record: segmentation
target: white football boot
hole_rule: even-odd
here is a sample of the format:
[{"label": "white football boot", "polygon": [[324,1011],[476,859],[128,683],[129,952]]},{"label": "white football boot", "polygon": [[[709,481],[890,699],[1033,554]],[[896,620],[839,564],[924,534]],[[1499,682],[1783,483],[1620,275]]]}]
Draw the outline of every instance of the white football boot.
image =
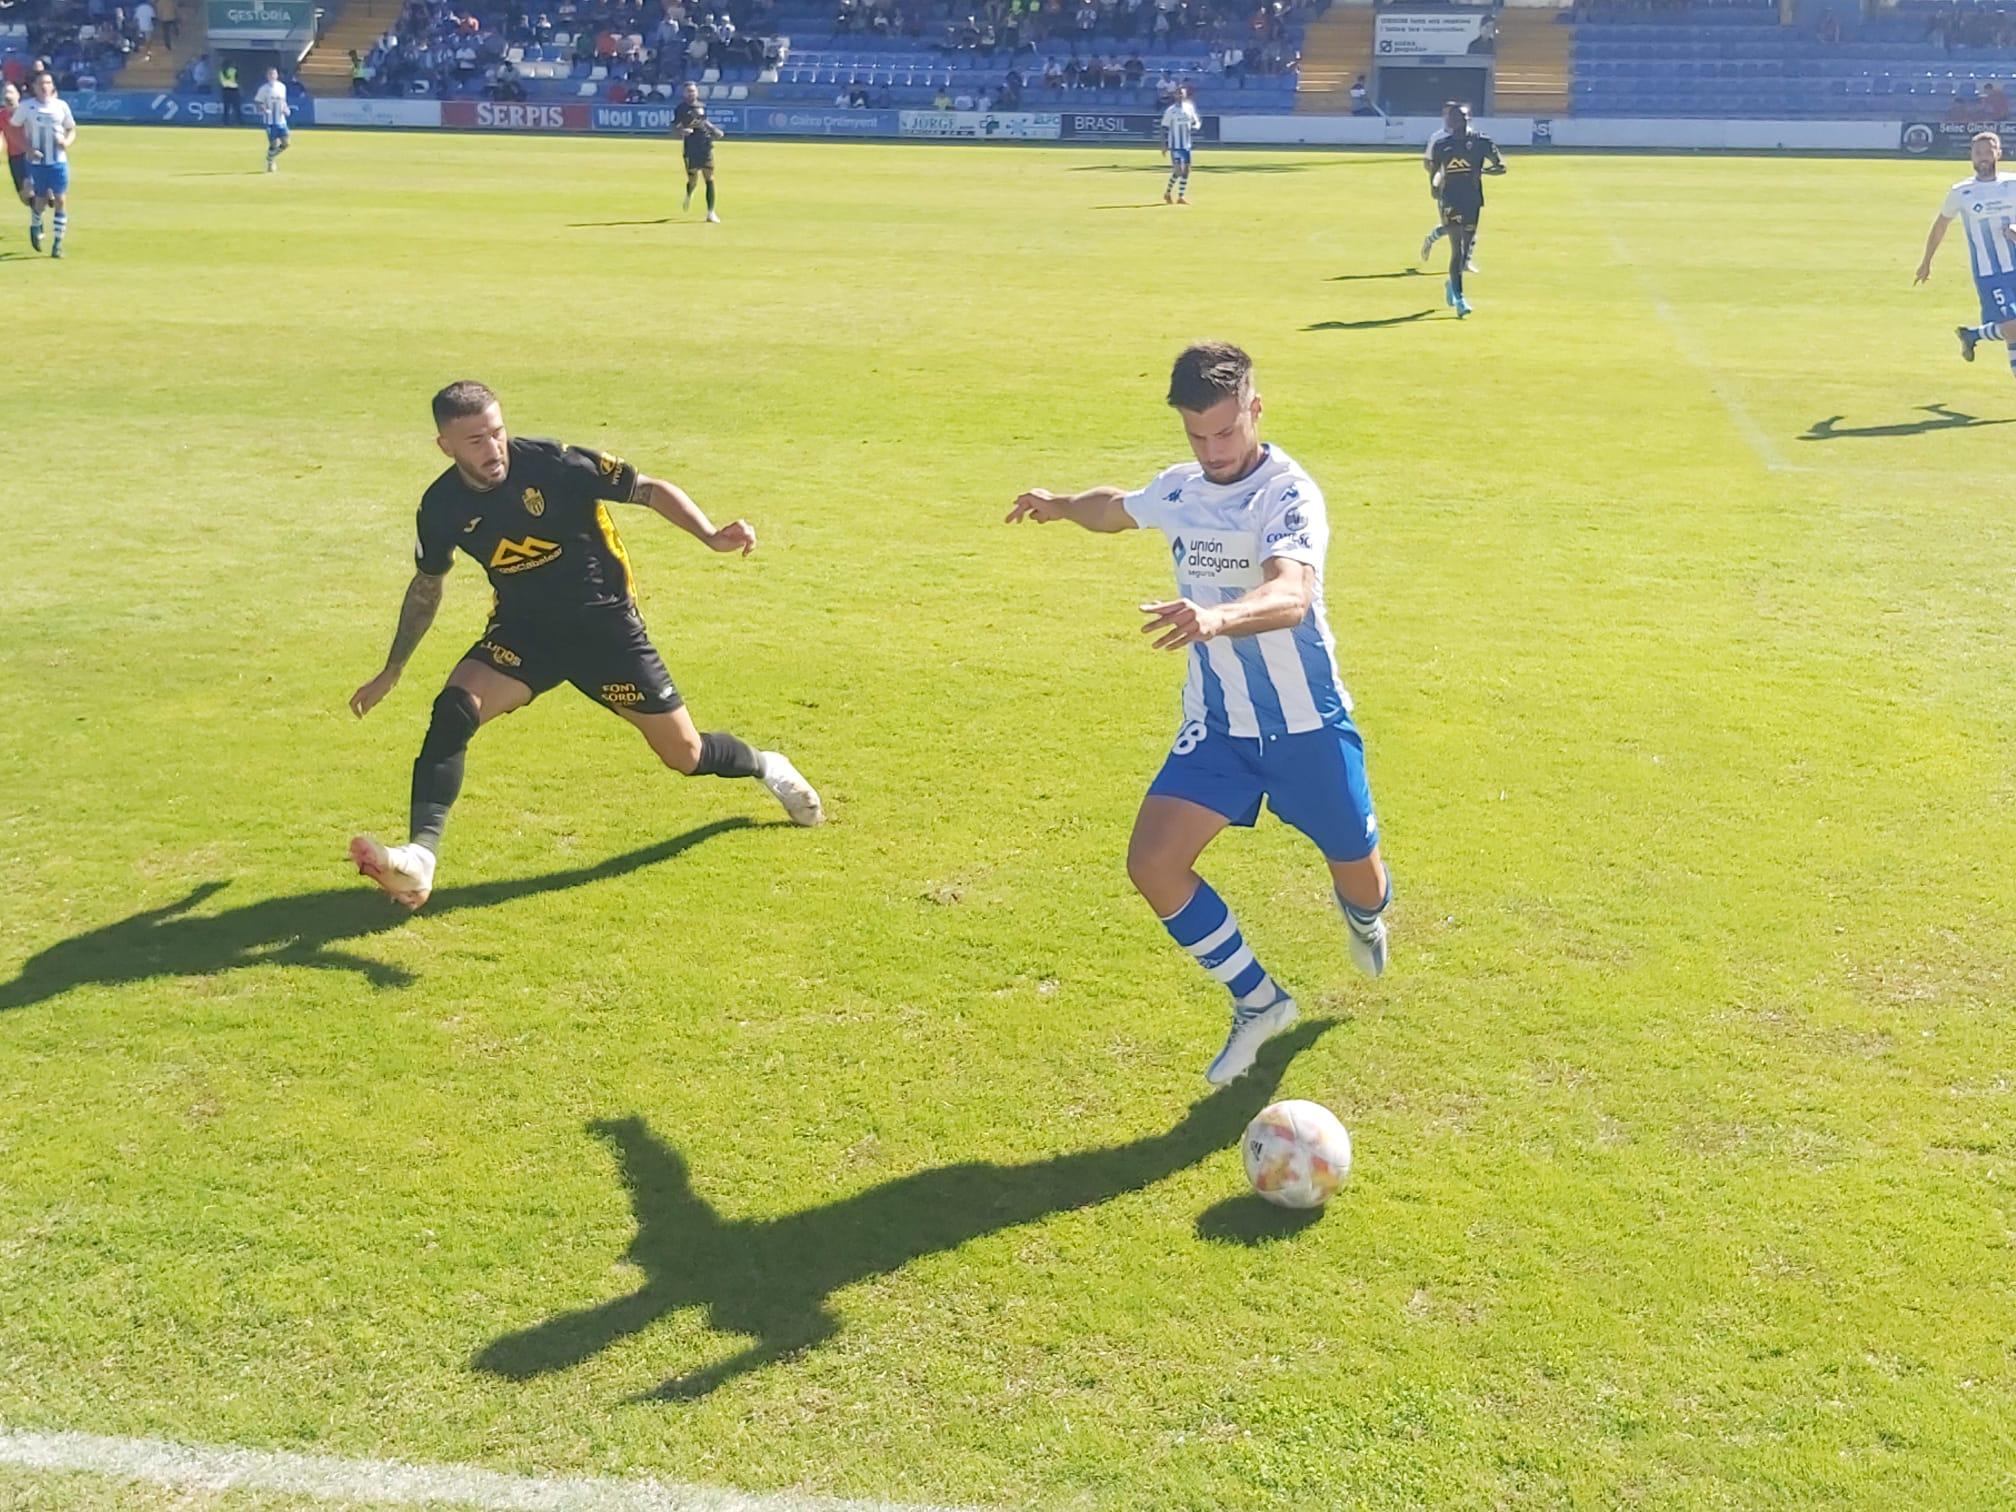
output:
[{"label": "white football boot", "polygon": [[1205,1072],[1207,1082],[1214,1086],[1224,1086],[1244,1075],[1251,1068],[1262,1044],[1293,1026],[1300,1013],[1292,997],[1277,988],[1277,996],[1269,1003],[1255,1007],[1235,1007],[1230,1031],[1224,1046]]},{"label": "white football boot", "polygon": [[818,794],[789,760],[776,751],[759,752],[761,767],[759,779],[785,809],[792,821],[800,826],[811,827],[823,823],[823,808]]},{"label": "white football boot", "polygon": [[1347,912],[1345,916],[1350,954],[1357,967],[1368,976],[1376,979],[1382,975],[1387,963],[1387,927],[1383,916],[1374,920],[1369,929],[1363,928]]},{"label": "white football boot", "polygon": [[436,867],[436,856],[423,846],[411,843],[388,848],[369,835],[359,835],[350,842],[349,854],[358,871],[378,885],[396,902],[410,910],[416,910],[426,902],[431,893]]}]

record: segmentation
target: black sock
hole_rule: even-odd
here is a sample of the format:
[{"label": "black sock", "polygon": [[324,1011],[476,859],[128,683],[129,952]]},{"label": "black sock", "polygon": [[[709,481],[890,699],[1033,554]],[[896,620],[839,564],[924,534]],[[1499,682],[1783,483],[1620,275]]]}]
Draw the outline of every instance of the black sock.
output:
[{"label": "black sock", "polygon": [[467,745],[481,722],[477,702],[465,689],[453,687],[444,689],[434,702],[431,720],[413,769],[411,795],[409,840],[437,853],[447,819],[462,785]]},{"label": "black sock", "polygon": [[707,207],[710,211],[714,210],[716,202],[716,188],[714,180],[708,179],[705,186]]},{"label": "black sock", "polygon": [[1459,233],[1451,235],[1449,239],[1451,248],[1450,279],[1454,294],[1460,298],[1463,294],[1463,274],[1464,262],[1467,255],[1467,239]]},{"label": "black sock", "polygon": [[724,732],[706,732],[701,735],[700,756],[692,775],[743,778],[760,776],[762,767],[760,756],[756,749],[734,735]]}]

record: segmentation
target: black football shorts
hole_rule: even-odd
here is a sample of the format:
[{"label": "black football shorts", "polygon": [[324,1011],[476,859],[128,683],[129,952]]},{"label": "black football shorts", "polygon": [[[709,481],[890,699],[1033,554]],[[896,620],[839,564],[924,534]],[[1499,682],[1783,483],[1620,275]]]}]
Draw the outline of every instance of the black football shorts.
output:
[{"label": "black football shorts", "polygon": [[566,681],[590,698],[618,711],[664,714],[684,704],[640,617],[633,606],[612,606],[549,619],[494,620],[463,659],[480,662],[528,687],[535,697]]}]

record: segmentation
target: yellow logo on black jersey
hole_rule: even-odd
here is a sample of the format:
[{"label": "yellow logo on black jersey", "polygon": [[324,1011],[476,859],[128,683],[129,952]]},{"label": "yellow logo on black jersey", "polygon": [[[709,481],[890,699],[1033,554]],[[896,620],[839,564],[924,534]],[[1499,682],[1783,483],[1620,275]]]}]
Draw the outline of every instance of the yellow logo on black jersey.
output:
[{"label": "yellow logo on black jersey", "polygon": [[621,459],[606,453],[597,453],[598,466],[603,476],[614,478],[622,469],[624,464]]},{"label": "yellow logo on black jersey", "polygon": [[520,541],[513,541],[507,538],[498,543],[488,564],[491,569],[503,573],[513,573],[543,565],[561,555],[560,544],[529,535]]},{"label": "yellow logo on black jersey", "polygon": [[523,491],[522,504],[528,514],[536,518],[543,515],[546,503],[540,489],[529,487]]}]

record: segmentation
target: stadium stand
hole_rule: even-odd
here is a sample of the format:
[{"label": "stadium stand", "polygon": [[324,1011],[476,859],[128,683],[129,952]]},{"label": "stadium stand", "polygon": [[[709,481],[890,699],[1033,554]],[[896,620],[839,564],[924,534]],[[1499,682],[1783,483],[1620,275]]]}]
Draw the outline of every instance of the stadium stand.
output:
[{"label": "stadium stand", "polygon": [[[984,10],[873,0],[745,0],[710,10],[711,1],[565,0],[549,10],[467,8],[412,0],[384,33],[359,51],[354,93],[542,99],[668,99],[682,81],[699,82],[708,98],[829,106],[1008,108],[1153,109],[1180,82],[1194,87],[1202,109],[1286,110],[1293,105],[1300,40],[1313,0],[1275,0],[1253,7],[1240,0],[1104,0],[1070,7],[1061,0],[1001,0]],[[335,71],[325,49],[304,66],[304,76]],[[340,15],[330,36],[347,35]],[[349,77],[347,49],[336,54]]]},{"label": "stadium stand", "polygon": [[131,59],[146,57],[162,40],[152,4],[142,13],[138,0],[130,9],[84,0],[29,0],[0,11],[0,70],[8,80],[21,85],[37,61],[46,61],[64,92],[112,87]]},{"label": "stadium stand", "polygon": [[1777,4],[1745,0],[1740,3],[1656,9],[1587,5],[1561,18],[1574,27],[1571,105],[1578,115],[1999,120],[2008,114],[2001,92],[2016,78],[2016,13],[1998,6],[1906,4],[1866,18],[1846,2],[1811,25],[1783,24]]}]

